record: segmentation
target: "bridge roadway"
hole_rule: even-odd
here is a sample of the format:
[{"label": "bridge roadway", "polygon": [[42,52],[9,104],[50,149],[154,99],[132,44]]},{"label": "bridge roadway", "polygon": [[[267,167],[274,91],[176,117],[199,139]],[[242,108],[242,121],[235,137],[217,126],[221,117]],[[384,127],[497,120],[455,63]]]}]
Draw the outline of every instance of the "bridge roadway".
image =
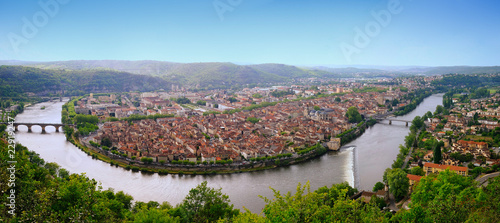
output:
[{"label": "bridge roadway", "polygon": [[28,127],[28,132],[32,132],[32,126],[40,126],[42,129],[42,133],[46,133],[45,128],[45,127],[50,126],[56,127],[55,128],[56,132],[60,132],[59,129],[60,127],[67,126],[74,126],[73,124],[69,124],[53,123],[8,123],[2,122],[4,123],[0,123],[0,124],[4,124],[8,127],[12,125],[14,126],[16,132],[17,130],[18,132],[18,126],[23,125]]},{"label": "bridge roadway", "polygon": [[387,114],[373,116],[373,118],[377,120],[378,121],[387,120],[389,121],[389,125],[392,125],[393,120],[394,121],[401,122],[405,122],[407,127],[411,121],[398,119],[395,119],[387,118],[392,115],[392,112],[388,112],[390,113],[385,113]]}]

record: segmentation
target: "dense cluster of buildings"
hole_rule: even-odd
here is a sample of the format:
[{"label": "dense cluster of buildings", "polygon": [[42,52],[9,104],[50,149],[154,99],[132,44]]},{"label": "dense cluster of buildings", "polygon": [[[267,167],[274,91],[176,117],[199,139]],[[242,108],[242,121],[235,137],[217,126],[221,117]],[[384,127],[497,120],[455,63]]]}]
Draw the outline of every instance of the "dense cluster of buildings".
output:
[{"label": "dense cluster of buildings", "polygon": [[[425,175],[436,173],[446,170],[450,170],[460,175],[467,176],[470,170],[469,167],[486,167],[500,164],[499,153],[499,148],[491,148],[486,140],[492,143],[494,139],[486,137],[483,138],[479,132],[496,131],[500,126],[498,120],[500,117],[500,108],[497,106],[500,101],[500,94],[496,94],[489,98],[473,99],[466,103],[460,103],[458,98],[453,98],[453,106],[449,110],[449,115],[444,115],[429,119],[425,121],[428,131],[433,133],[431,137],[444,142],[444,145],[441,163],[437,164],[433,163],[433,151],[429,151],[421,158],[424,160],[423,167]],[[407,174],[410,181],[410,186],[412,186],[420,180],[422,176]],[[451,154],[458,154],[464,157],[470,157],[471,161],[461,161]],[[480,141],[468,140],[463,139],[472,136],[479,136]],[[415,162],[410,165],[414,167],[419,164]]]},{"label": "dense cluster of buildings", "polygon": [[[335,150],[340,147],[340,141],[336,136],[344,131],[354,128],[356,124],[348,122],[345,115],[348,107],[356,107],[359,113],[367,117],[388,112],[385,103],[390,104],[390,100],[399,99],[404,93],[398,88],[394,90],[387,88],[386,92],[348,93],[305,100],[292,100],[298,95],[320,93],[351,91],[351,89],[336,87],[319,87],[313,90],[301,89],[297,86],[283,87],[274,87],[273,91],[297,91],[297,93],[285,95],[279,99],[270,95],[271,89],[246,89],[235,94],[227,94],[223,92],[187,93],[155,93],[131,94],[101,98],[88,97],[78,101],[77,112],[98,115],[103,119],[110,117],[122,118],[135,114],[145,115],[164,114],[174,114],[175,117],[142,120],[133,122],[121,121],[105,122],[93,139],[98,144],[103,138],[109,138],[115,148],[131,157],[148,157],[158,162],[175,160],[210,161],[229,159],[236,161],[252,158],[274,156],[285,153],[294,153],[298,150],[322,142],[330,149]],[[206,104],[196,106],[192,104],[185,105],[176,103],[174,96],[187,98],[191,101],[205,100]],[[273,106],[263,107],[250,110],[244,110],[248,106],[265,102],[279,101],[283,101]],[[232,113],[213,113],[213,111],[221,111],[240,107],[241,112]],[[229,95],[239,101],[231,103],[225,100]],[[249,117],[259,119],[257,123],[249,122]],[[117,105],[116,100],[120,100],[121,105]],[[139,103],[135,102],[139,98]]]},{"label": "dense cluster of buildings", "polygon": [[[500,117],[500,109],[497,105],[500,100],[500,93],[489,98],[479,99],[472,99],[470,103],[459,103],[456,98],[453,108],[450,109],[450,114],[430,119],[426,121],[428,128],[436,139],[444,142],[443,159],[442,164],[453,165],[457,166],[465,164],[449,155],[455,153],[472,157],[474,166],[488,166],[496,164],[500,164],[500,160],[496,159],[491,159],[492,152],[495,158],[498,153],[498,148],[490,148],[488,143],[484,140],[494,140],[490,138],[482,138],[480,132],[492,131],[500,127],[498,120]],[[427,156],[432,159],[432,152]],[[465,138],[471,138],[466,141]]]}]

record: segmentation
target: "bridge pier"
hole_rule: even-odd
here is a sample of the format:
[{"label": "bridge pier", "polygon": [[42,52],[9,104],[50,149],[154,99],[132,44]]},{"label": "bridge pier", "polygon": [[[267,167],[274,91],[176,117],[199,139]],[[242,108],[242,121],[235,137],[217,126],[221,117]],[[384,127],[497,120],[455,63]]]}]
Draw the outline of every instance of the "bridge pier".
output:
[{"label": "bridge pier", "polygon": [[406,122],[406,126],[408,126],[408,122]]},{"label": "bridge pier", "polygon": [[[54,126],[56,132],[62,132],[63,130],[58,129],[61,128],[65,126],[75,126],[71,124],[62,124],[56,123],[58,124],[46,123],[13,123],[14,130],[15,132],[19,131],[18,127],[21,125],[23,125],[27,127],[28,128],[28,132],[31,133],[32,131],[32,126],[37,125],[41,127],[42,129],[42,133],[46,133],[46,129],[44,129],[48,126]],[[11,125],[8,123],[0,122],[0,124]]]},{"label": "bridge pier", "polygon": [[389,125],[392,125],[392,120],[389,120]]}]

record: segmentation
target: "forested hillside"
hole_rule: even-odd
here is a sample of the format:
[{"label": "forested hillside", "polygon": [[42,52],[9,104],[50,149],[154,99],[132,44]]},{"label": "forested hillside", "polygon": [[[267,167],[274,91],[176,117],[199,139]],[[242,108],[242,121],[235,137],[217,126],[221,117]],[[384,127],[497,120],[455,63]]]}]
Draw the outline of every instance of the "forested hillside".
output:
[{"label": "forested hillside", "polygon": [[213,62],[197,63],[178,63],[158,61],[128,61],[106,60],[85,60],[83,61],[62,61],[35,63],[31,62],[13,61],[5,61],[6,64],[16,64],[44,69],[61,69],[78,71],[93,70],[114,70],[157,77],[160,77],[169,82],[190,88],[200,88],[209,89],[239,87],[251,84],[265,84],[280,83],[286,81],[290,81],[295,78],[320,77],[337,77],[337,74],[322,70],[299,68],[295,66],[280,64],[237,65],[232,63]]},{"label": "forested hillside", "polygon": [[149,91],[161,89],[170,89],[171,83],[161,78],[143,75],[139,75],[116,71],[98,70],[51,70],[20,66],[0,66],[0,97],[16,97],[22,94],[29,92],[44,96],[51,95],[56,95],[64,90],[64,95],[80,95],[87,93],[135,91]]},{"label": "forested hillside", "polygon": [[141,61],[106,60],[76,60],[74,61],[34,62],[20,61],[0,61],[0,65],[20,65],[49,70],[63,70],[75,72],[94,73],[101,71],[115,72],[119,71],[162,78],[164,81],[189,88],[209,89],[239,87],[250,85],[281,83],[295,79],[315,77],[324,78],[369,78],[380,77],[391,78],[410,75],[427,75],[450,74],[494,74],[500,72],[500,66],[481,67],[475,66],[421,67],[406,68],[394,67],[380,67],[376,69],[349,67],[328,67],[324,66],[308,67],[300,67],[282,64],[272,64],[239,65],[227,62],[181,63],[145,60]]},{"label": "forested hillside", "polygon": [[495,87],[500,86],[500,74],[490,75],[483,74],[481,75],[469,75],[459,74],[457,75],[449,74],[447,75],[443,75],[443,78],[435,81],[432,84],[437,87],[446,88],[452,88],[456,87],[461,88],[466,88],[475,87],[473,88],[482,87]]},{"label": "forested hillside", "polygon": [[491,74],[500,73],[500,66],[442,66],[440,67],[434,67],[422,70],[425,74],[429,75],[450,74]]}]

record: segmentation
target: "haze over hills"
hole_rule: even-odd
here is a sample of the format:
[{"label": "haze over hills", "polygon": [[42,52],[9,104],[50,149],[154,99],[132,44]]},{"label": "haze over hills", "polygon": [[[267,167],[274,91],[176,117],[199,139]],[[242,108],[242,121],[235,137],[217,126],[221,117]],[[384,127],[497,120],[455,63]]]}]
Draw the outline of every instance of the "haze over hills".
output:
[{"label": "haze over hills", "polygon": [[106,71],[102,70],[74,70],[76,71],[43,69],[23,66],[12,66],[6,65],[0,67],[0,97],[4,96],[11,97],[20,97],[25,93],[31,92],[40,95],[58,94],[63,90],[65,95],[81,95],[85,93],[117,92],[130,91],[150,91],[162,89],[168,90],[172,83],[161,78],[144,75],[133,74],[125,72],[110,70]]},{"label": "haze over hills", "polygon": [[[0,65],[19,65],[43,69],[73,71],[117,71],[163,78],[168,83],[189,87],[210,89],[221,88],[228,88],[234,86],[241,86],[249,84],[260,84],[281,83],[292,79],[317,77],[324,78],[348,78],[352,77],[365,78],[383,77],[388,78],[410,75],[431,75],[457,73],[463,74],[484,73],[500,73],[500,66],[481,67],[475,66],[451,66],[435,67],[413,66],[376,66],[356,65],[355,67],[329,66],[301,67],[289,65],[270,63],[266,64],[238,65],[233,63],[225,62],[181,63],[146,60],[136,61],[114,60],[82,60],[43,62],[15,61],[9,61],[0,61]],[[165,89],[171,87],[166,85]]]},{"label": "haze over hills", "polygon": [[76,71],[103,70],[114,70],[136,74],[160,77],[170,82],[184,86],[210,89],[217,88],[226,88],[234,86],[251,84],[279,83],[299,78],[320,77],[338,78],[339,77],[352,77],[352,75],[339,74],[320,69],[310,68],[301,68],[294,66],[279,64],[238,65],[231,63],[214,62],[208,63],[179,63],[156,61],[129,61],[107,60],[83,60],[79,61],[32,62],[16,61],[0,61],[0,64],[11,65],[19,65],[43,69],[59,69]]}]

